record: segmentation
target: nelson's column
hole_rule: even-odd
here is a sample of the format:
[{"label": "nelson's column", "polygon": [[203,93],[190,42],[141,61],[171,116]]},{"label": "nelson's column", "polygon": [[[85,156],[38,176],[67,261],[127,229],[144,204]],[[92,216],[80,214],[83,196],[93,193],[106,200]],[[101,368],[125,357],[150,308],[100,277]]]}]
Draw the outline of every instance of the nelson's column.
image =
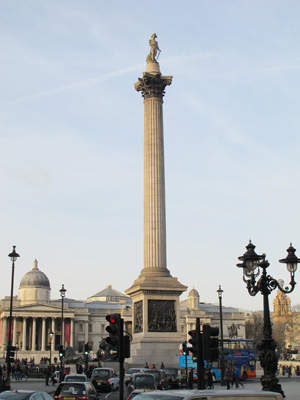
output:
[{"label": "nelson's column", "polygon": [[146,59],[146,71],[135,85],[135,89],[141,92],[144,99],[144,266],[138,278],[126,292],[132,299],[133,305],[133,340],[131,344],[131,357],[128,361],[132,364],[140,365],[146,362],[159,364],[162,360],[165,365],[178,365],[179,344],[181,343],[180,326],[179,297],[187,288],[179,282],[177,278],[171,276],[170,272],[167,268],[166,257],[166,234],[165,201],[164,154],[163,125],[163,111],[162,107],[165,88],[172,84],[172,76],[161,76],[160,67],[157,61],[160,51],[156,40],[157,36],[154,33],[149,41],[150,53]]}]

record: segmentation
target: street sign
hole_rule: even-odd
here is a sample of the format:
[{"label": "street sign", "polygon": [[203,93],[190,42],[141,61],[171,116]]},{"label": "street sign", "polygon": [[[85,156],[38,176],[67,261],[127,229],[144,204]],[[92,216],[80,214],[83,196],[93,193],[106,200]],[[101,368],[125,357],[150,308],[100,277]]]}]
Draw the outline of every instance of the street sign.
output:
[{"label": "street sign", "polygon": [[118,357],[118,353],[117,348],[113,347],[110,347],[109,350],[109,356],[113,359],[117,357]]}]

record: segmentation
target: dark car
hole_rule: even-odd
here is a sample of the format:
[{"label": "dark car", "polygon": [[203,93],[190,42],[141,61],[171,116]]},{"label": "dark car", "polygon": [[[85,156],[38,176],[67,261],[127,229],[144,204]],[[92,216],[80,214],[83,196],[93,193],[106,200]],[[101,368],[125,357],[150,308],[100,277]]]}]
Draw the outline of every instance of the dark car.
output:
[{"label": "dark car", "polygon": [[11,391],[5,391],[1,393],[0,394],[0,400],[53,400],[53,399],[48,393],[44,392],[37,391],[21,390],[13,390]]},{"label": "dark car", "polygon": [[135,375],[134,373],[129,383],[127,389],[128,391],[128,395],[133,391],[137,389],[141,389],[145,391],[150,391],[155,390],[157,389],[154,375],[147,373],[136,373]]},{"label": "dark car", "polygon": [[182,371],[178,368],[165,368],[164,371],[166,380],[169,388],[179,388],[185,385],[186,385],[186,375],[182,373]]},{"label": "dark car", "polygon": [[98,395],[93,385],[89,382],[61,382],[57,388],[54,394],[54,399],[59,400],[98,400]]},{"label": "dark car", "polygon": [[114,369],[110,368],[95,368],[92,373],[91,381],[94,386],[95,387],[97,392],[117,390],[119,387],[119,379]]},{"label": "dark car", "polygon": [[164,370],[148,369],[144,369],[144,373],[149,373],[154,375],[156,384],[158,390],[164,390],[168,389],[168,383],[166,379]]}]

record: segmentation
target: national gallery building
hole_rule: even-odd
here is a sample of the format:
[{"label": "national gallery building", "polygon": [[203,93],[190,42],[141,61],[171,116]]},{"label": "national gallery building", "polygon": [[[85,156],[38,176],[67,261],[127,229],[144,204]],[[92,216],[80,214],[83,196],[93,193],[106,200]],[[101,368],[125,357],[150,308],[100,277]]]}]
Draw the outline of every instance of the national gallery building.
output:
[{"label": "national gallery building", "polygon": [[[61,342],[62,326],[62,298],[52,300],[50,295],[51,289],[49,280],[45,273],[39,269],[37,260],[35,260],[32,269],[24,275],[20,282],[18,293],[13,299],[13,315],[11,328],[13,345],[17,347],[17,355],[19,359],[25,358],[29,359],[33,357],[38,364],[40,358],[49,357],[51,348],[52,357],[58,356],[57,351]],[[63,304],[64,335],[63,342],[65,347],[72,346],[78,353],[83,353],[85,342],[95,355],[99,349],[99,345],[103,339],[108,336],[105,327],[107,326],[106,315],[119,312],[124,320],[124,327],[127,332],[132,333],[132,299],[109,286],[85,300],[75,300],[64,297]],[[189,293],[187,299],[180,302],[180,324],[178,328],[181,338],[181,343],[188,340],[188,331],[195,328],[196,317],[200,317],[201,324],[211,324],[211,326],[220,326],[220,319],[219,304],[200,304],[199,293],[193,288]],[[232,327],[235,327],[235,337],[245,338],[245,315],[236,308],[222,307],[224,339],[232,336]],[[9,335],[10,296],[6,296],[1,302],[0,309],[0,353],[4,357]],[[151,353],[147,360],[150,364],[158,361],[151,359]]]}]

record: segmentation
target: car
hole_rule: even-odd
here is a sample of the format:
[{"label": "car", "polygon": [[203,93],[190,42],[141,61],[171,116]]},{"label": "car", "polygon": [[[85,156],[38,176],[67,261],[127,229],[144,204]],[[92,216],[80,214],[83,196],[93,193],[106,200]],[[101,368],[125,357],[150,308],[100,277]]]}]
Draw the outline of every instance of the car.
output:
[{"label": "car", "polygon": [[127,372],[124,377],[124,382],[127,386],[129,382],[132,377],[133,374],[136,373],[143,372],[143,369],[141,368],[129,368]]},{"label": "car", "polygon": [[5,391],[1,393],[0,394],[0,399],[3,400],[53,400],[52,396],[45,392],[38,391],[22,390],[8,390],[10,391]]},{"label": "car", "polygon": [[145,369],[144,372],[145,373],[149,373],[153,374],[155,378],[156,384],[158,390],[164,390],[168,389],[168,382],[167,382],[164,370],[149,369]]},{"label": "car", "polygon": [[54,399],[59,400],[98,400],[98,395],[96,390],[93,385],[89,382],[68,382],[62,381],[58,386],[54,394]]},{"label": "car", "polygon": [[87,382],[88,380],[86,375],[84,374],[68,374],[70,375],[66,375],[64,379],[65,382]]},{"label": "car", "polygon": [[233,391],[223,390],[172,390],[164,392],[165,391],[155,391],[137,394],[133,400],[228,400],[234,400],[232,399],[241,400],[284,400],[280,393],[264,391],[254,391],[239,389]]},{"label": "car", "polygon": [[164,371],[167,383],[169,388],[179,388],[186,385],[186,375],[182,373],[181,369],[179,368],[165,368]]},{"label": "car", "polygon": [[136,373],[134,374],[133,374],[131,379],[127,387],[128,395],[133,391],[139,389],[143,390],[148,391],[156,390],[157,388],[154,375],[149,373]]},{"label": "car", "polygon": [[97,392],[104,391],[108,391],[108,392],[119,389],[119,379],[114,369],[110,368],[95,368],[92,373],[91,380],[92,383],[95,387]]}]

